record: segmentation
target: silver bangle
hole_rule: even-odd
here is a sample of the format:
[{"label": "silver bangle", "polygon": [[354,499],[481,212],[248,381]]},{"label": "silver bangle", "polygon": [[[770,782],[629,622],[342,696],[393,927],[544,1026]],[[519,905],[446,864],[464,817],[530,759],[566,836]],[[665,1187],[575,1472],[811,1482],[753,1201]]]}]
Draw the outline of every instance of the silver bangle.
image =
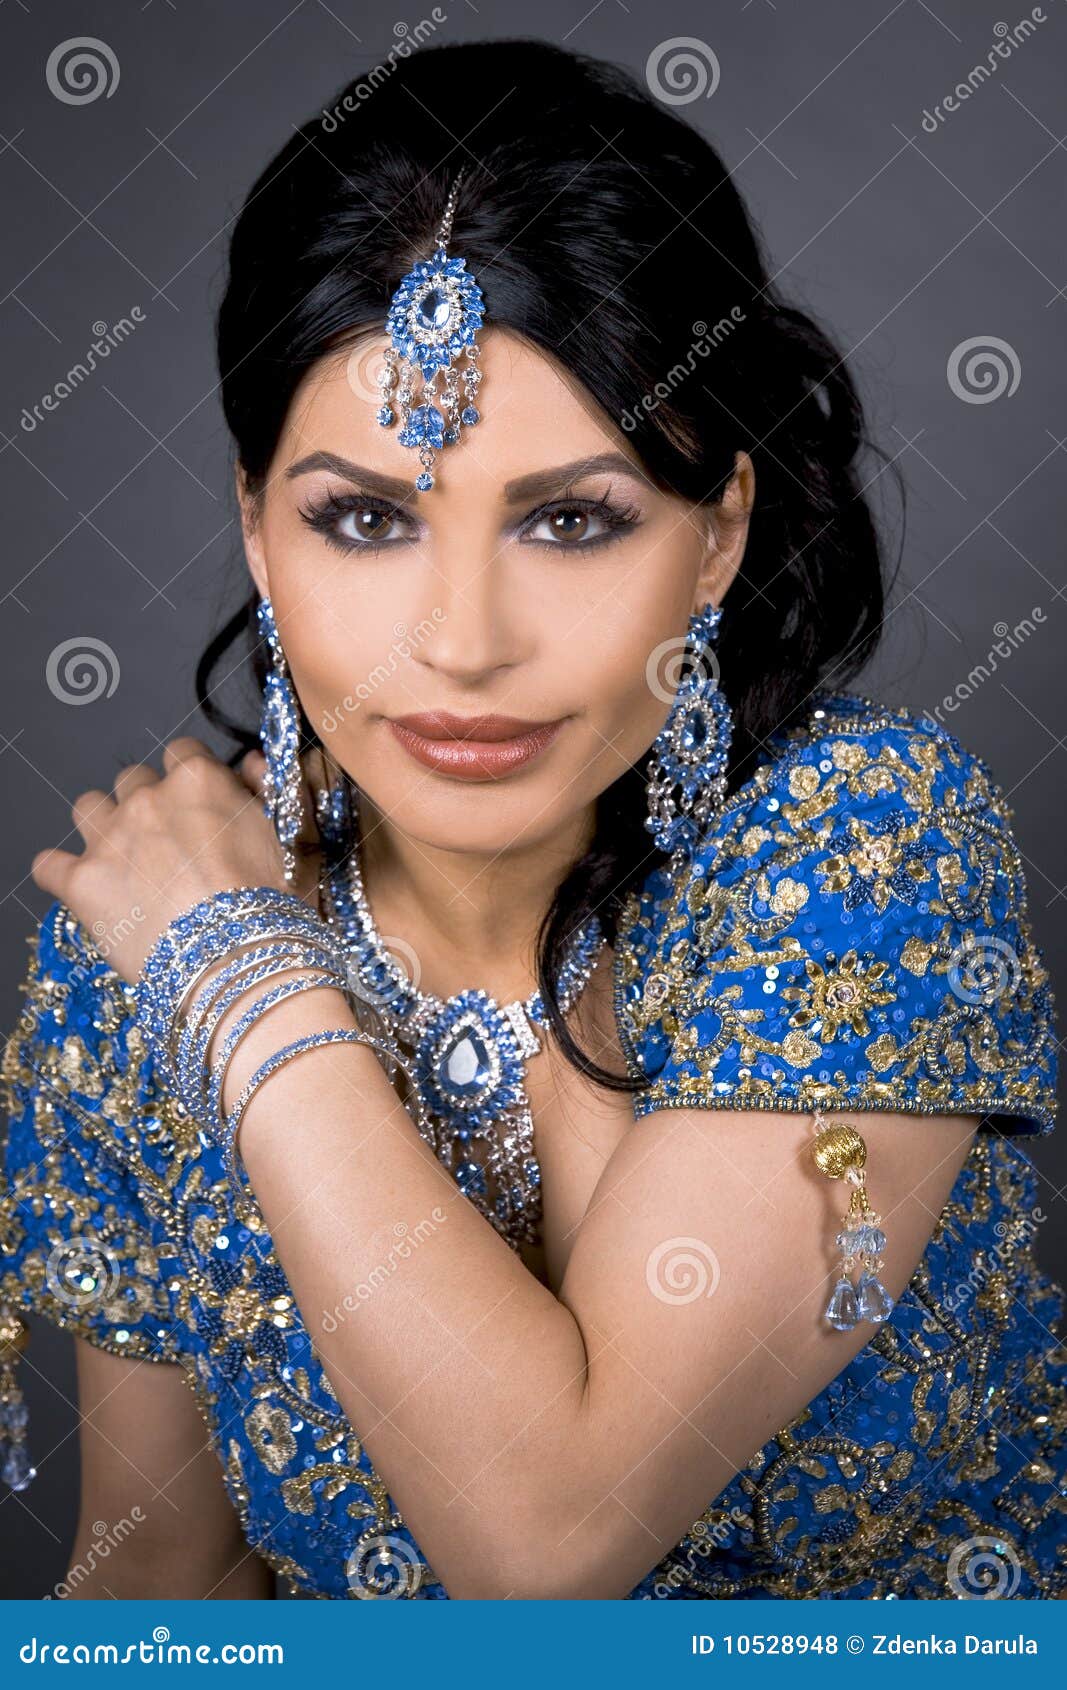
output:
[{"label": "silver bangle", "polygon": [[[237,1153],[237,1133],[244,1113],[252,1097],[259,1088],[277,1069],[306,1050],[336,1043],[356,1043],[372,1046],[395,1060],[396,1054],[392,1048],[356,1029],[331,1028],[304,1036],[277,1050],[259,1066],[247,1082],[222,1122],[217,1141],[228,1177],[235,1186],[240,1184]],[[399,1063],[405,1072],[411,1075],[405,1064]]]}]

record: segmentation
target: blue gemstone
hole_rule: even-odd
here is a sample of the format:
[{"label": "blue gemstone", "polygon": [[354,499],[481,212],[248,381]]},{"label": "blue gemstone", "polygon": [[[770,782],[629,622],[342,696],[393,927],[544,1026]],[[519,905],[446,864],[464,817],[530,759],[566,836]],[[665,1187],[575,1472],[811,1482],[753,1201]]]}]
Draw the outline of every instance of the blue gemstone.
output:
[{"label": "blue gemstone", "polygon": [[879,1280],[869,1272],[864,1272],[861,1276],[857,1289],[858,1318],[875,1322],[884,1321],[891,1312],[894,1305],[893,1300]]},{"label": "blue gemstone", "polygon": [[477,1164],[469,1160],[458,1165],[455,1170],[455,1180],[465,1195],[476,1194],[484,1194],[486,1189],[484,1170]]},{"label": "blue gemstone", "polygon": [[856,1324],[858,1313],[856,1292],[848,1279],[842,1277],[837,1284],[825,1312],[827,1320],[838,1330],[849,1330]]},{"label": "blue gemstone", "polygon": [[395,414],[391,406],[386,404],[379,408],[377,414],[377,420],[380,425],[384,427],[390,426],[395,420]]},{"label": "blue gemstone", "polygon": [[25,1430],[28,1424],[28,1412],[24,1401],[18,1399],[5,1404],[0,1402],[0,1430],[19,1431]]},{"label": "blue gemstone", "polygon": [[708,723],[702,710],[698,708],[689,711],[683,721],[683,726],[680,738],[682,745],[686,751],[697,752],[703,749],[708,737]]},{"label": "blue gemstone", "polygon": [[424,471],[417,476],[415,483],[416,489],[421,492],[430,490],[434,484],[433,477],[429,472]]},{"label": "blue gemstone", "polygon": [[461,411],[461,420],[464,425],[469,426],[475,425],[480,419],[480,415],[477,409],[472,405],[468,405]]},{"label": "blue gemstone", "polygon": [[453,426],[444,431],[443,440],[445,445],[455,444],[459,437],[459,433]]},{"label": "blue gemstone", "polygon": [[30,1464],[25,1444],[17,1443],[11,1446],[0,1470],[0,1477],[14,1492],[26,1489],[37,1472]]},{"label": "blue gemstone", "polygon": [[432,404],[424,404],[412,411],[410,427],[419,441],[424,441],[438,447],[443,443],[444,417],[440,410]]},{"label": "blue gemstone", "polygon": [[423,297],[419,304],[418,311],[420,319],[428,326],[435,328],[444,327],[448,320],[451,309],[447,296],[437,288],[431,288]]},{"label": "blue gemstone", "polygon": [[464,1098],[484,1088],[491,1073],[489,1054],[483,1039],[471,1027],[463,1027],[445,1050],[438,1066],[437,1080],[442,1090],[460,1098]]}]

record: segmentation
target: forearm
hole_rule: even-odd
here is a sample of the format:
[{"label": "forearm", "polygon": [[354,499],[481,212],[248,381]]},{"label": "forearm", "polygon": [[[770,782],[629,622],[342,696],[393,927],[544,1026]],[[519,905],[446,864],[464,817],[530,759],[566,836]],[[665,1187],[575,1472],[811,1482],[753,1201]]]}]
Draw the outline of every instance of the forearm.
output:
[{"label": "forearm", "polygon": [[[345,1410],[429,1557],[457,1568],[492,1568],[503,1583],[528,1576],[587,1509],[577,1493],[588,1436],[586,1342],[576,1318],[538,1280],[459,1191],[403,1109],[371,1048],[341,1045],[309,1052],[280,1069],[252,1100],[241,1128],[240,1153],[313,1341]],[[259,1047],[244,1054],[245,1073],[269,1050],[319,1026],[354,1025],[340,993],[309,992],[278,1007],[256,1030]],[[575,1517],[557,1513],[561,1497]]]}]

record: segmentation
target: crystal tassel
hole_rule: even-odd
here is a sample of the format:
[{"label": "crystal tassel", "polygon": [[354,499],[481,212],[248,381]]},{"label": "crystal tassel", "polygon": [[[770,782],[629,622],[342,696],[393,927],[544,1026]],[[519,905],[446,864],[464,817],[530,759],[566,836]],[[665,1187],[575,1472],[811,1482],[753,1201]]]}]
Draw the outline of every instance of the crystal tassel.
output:
[{"label": "crystal tassel", "polygon": [[14,1491],[25,1490],[36,1475],[36,1470],[30,1464],[26,1439],[28,1411],[16,1378],[16,1363],[28,1340],[28,1328],[18,1315],[6,1305],[0,1305],[0,1479]]},{"label": "crystal tassel", "polygon": [[[865,1168],[867,1150],[865,1141],[853,1127],[841,1122],[826,1122],[817,1111],[814,1118],[816,1133],[811,1152],[817,1167],[830,1179],[846,1179],[852,1187],[848,1211],[842,1218],[842,1229],[835,1238],[843,1256],[840,1275],[825,1311],[825,1319],[838,1330],[851,1330],[860,1319],[879,1324],[887,1319],[895,1303],[876,1273],[886,1246],[886,1236],[879,1224],[881,1217],[871,1209],[867,1196]],[[857,1259],[862,1265],[859,1281],[854,1287],[849,1276]]]}]

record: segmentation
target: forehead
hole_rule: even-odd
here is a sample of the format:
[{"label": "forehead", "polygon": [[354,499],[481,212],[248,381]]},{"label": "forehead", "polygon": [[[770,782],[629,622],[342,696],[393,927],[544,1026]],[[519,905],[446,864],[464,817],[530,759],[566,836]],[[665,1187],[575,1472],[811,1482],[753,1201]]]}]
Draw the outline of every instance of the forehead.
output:
[{"label": "forehead", "polygon": [[[481,383],[475,400],[482,419],[473,427],[464,427],[456,445],[438,451],[435,468],[440,488],[473,485],[480,475],[500,481],[589,452],[621,449],[641,469],[627,437],[560,362],[508,330],[485,328],[479,336]],[[313,449],[333,450],[388,475],[418,474],[418,453],[397,443],[398,427],[381,428],[374,415],[381,401],[376,380],[389,339],[383,331],[361,337],[355,346],[326,356],[308,372],[293,398],[278,451],[279,469]],[[469,363],[464,357],[458,364],[460,376]]]}]

